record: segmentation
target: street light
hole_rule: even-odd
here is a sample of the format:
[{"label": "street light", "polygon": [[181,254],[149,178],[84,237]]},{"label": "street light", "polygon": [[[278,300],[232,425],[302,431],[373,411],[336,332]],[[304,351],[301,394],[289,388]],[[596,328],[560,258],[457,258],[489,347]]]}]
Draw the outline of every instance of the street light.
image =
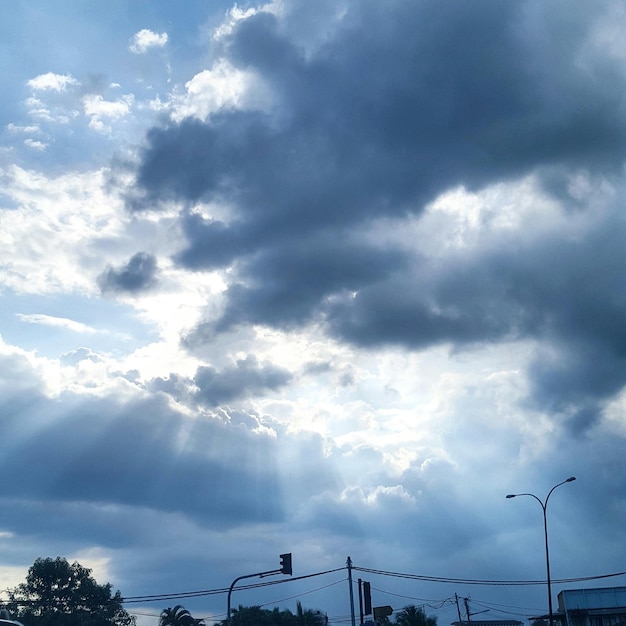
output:
[{"label": "street light", "polygon": [[544,529],[546,562],[547,580],[549,615],[549,626],[553,626],[553,612],[551,586],[550,566],[548,540],[547,519],[547,507],[550,496],[556,488],[566,483],[572,482],[577,479],[573,476],[572,476],[567,479],[553,486],[548,493],[544,501],[543,501],[535,495],[531,493],[508,494],[505,498],[514,498],[520,496],[529,496],[538,501],[542,508],[543,512]]}]

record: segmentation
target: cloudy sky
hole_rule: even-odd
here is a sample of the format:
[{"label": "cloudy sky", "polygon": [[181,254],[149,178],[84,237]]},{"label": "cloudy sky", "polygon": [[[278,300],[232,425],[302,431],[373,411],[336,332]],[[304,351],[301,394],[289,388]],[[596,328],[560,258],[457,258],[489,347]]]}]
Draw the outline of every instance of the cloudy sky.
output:
[{"label": "cloudy sky", "polygon": [[[293,552],[294,575],[327,574],[234,594],[233,603],[295,609],[295,602],[327,611],[332,625],[349,616],[346,558],[362,568],[457,580],[451,584],[354,571],[372,584],[374,605],[425,604],[442,626],[457,618],[455,592],[485,618],[523,618],[547,610],[545,584],[473,585],[473,581],[543,581],[545,569],[541,507],[530,498],[504,499],[510,492],[531,492],[543,499],[552,486],[574,474],[578,480],[553,492],[548,515],[554,589],[626,584],[626,576],[598,578],[623,571],[626,529],[626,173],[626,10],[619,0],[511,0],[290,0],[232,5],[229,0],[109,0],[21,0],[0,3],[0,299],[0,588],[16,585],[38,556],[75,558],[128,597],[223,589],[237,576],[278,568],[278,554]],[[219,594],[127,605],[148,626],[163,607],[181,603],[207,621],[224,617],[227,597]]]}]

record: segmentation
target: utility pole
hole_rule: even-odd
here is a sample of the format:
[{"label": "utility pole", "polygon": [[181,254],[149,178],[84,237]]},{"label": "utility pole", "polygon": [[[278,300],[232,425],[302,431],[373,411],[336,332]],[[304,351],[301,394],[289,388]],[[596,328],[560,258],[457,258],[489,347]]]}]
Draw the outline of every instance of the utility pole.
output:
[{"label": "utility pole", "polygon": [[[471,621],[471,616],[474,615],[487,612],[489,611],[489,609],[473,612],[470,611],[470,597],[465,597],[464,600],[463,598],[467,617],[467,624],[469,625]],[[458,600],[457,602],[457,610],[458,608]],[[459,614],[460,616],[460,611]]]},{"label": "utility pole", "polygon": [[457,594],[455,592],[455,599],[457,610],[458,615],[458,619],[460,623],[463,621],[461,615],[459,604],[459,599]]},{"label": "utility pole", "polygon": [[363,626],[364,620],[363,601],[362,584],[363,582],[361,578],[358,578],[358,587],[359,601],[359,605],[360,625]]},{"label": "utility pole", "polygon": [[351,615],[351,626],[356,626],[355,613],[354,599],[352,579],[352,561],[349,555],[347,558],[346,565],[348,569],[349,595],[350,599]]}]

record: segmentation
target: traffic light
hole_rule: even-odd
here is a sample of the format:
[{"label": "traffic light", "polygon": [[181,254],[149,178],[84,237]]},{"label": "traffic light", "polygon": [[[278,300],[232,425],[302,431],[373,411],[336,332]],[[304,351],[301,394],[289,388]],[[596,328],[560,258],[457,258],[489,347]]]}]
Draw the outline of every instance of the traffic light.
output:
[{"label": "traffic light", "polygon": [[370,583],[366,581],[363,581],[363,605],[364,603],[363,614],[368,615],[372,614],[372,610],[371,591]]},{"label": "traffic light", "polygon": [[285,574],[292,575],[292,553],[287,553],[285,554],[281,554],[280,557],[281,573]]}]

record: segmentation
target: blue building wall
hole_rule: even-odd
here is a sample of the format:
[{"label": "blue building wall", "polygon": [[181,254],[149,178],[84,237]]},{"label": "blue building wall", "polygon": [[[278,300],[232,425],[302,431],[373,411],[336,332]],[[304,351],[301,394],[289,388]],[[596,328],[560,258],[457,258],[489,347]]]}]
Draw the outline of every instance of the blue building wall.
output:
[{"label": "blue building wall", "polygon": [[554,615],[562,626],[626,626],[626,587],[612,587],[608,588],[600,588],[567,590],[561,591],[558,595],[558,615]]},{"label": "blue building wall", "polygon": [[626,587],[612,587],[608,588],[566,590],[562,591],[558,594],[558,599],[559,611],[575,610],[576,609],[582,610],[626,608]]}]

